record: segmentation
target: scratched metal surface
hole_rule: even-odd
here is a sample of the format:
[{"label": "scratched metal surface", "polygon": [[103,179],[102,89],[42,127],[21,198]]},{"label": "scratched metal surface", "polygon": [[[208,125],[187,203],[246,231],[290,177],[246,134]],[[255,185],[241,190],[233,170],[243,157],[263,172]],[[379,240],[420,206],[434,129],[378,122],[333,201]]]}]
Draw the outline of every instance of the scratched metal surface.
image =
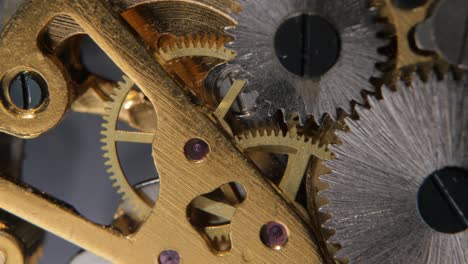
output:
[{"label": "scratched metal surface", "polygon": [[[385,41],[376,37],[382,26],[374,22],[375,12],[366,8],[365,1],[347,0],[310,1],[294,0],[260,0],[256,1],[240,0],[243,11],[233,16],[240,22],[236,28],[227,30],[237,38],[228,46],[237,51],[238,57],[230,64],[242,66],[245,77],[249,79],[248,89],[255,91],[260,95],[257,99],[257,115],[263,119],[277,109],[282,109],[289,115],[297,112],[301,114],[303,118],[311,114],[318,118],[326,113],[336,118],[338,107],[350,114],[351,110],[351,101],[362,102],[361,90],[375,91],[368,79],[380,75],[374,64],[387,59],[377,53],[378,48],[386,45]],[[277,29],[287,18],[303,13],[318,14],[334,26],[341,40],[340,54],[333,67],[319,78],[304,78],[290,72],[282,66],[276,54],[274,37]]]},{"label": "scratched metal surface", "polygon": [[[23,177],[25,181],[33,186],[75,206],[80,213],[91,220],[103,224],[110,224],[114,213],[120,199],[108,178],[101,149],[100,134],[102,118],[97,116],[91,116],[74,113],[69,113],[62,123],[56,128],[40,137],[26,142],[23,170]],[[81,249],[51,234],[47,234],[44,249],[44,255],[39,264],[66,264]],[[87,66],[100,75],[115,80],[121,78],[122,74],[102,53],[96,45],[85,38],[84,45]],[[133,174],[148,175],[148,171],[154,170],[153,165],[146,159],[142,160],[139,158],[148,156],[148,149],[135,145],[123,146],[122,157],[122,162],[129,165],[125,168]],[[15,0],[0,0],[0,30],[19,6],[21,1]]]},{"label": "scratched metal surface", "polygon": [[448,167],[468,168],[468,162],[468,91],[464,82],[457,83],[451,78],[438,82],[433,75],[426,85],[415,76],[413,87],[408,88],[400,83],[397,94],[384,88],[384,100],[370,99],[371,109],[358,108],[360,120],[356,121],[348,120],[351,132],[339,134],[344,142],[342,146],[332,147],[338,159],[325,162],[334,172],[321,178],[331,186],[320,194],[331,201],[322,210],[333,217],[324,225],[337,231],[329,242],[343,245],[338,252],[338,257],[349,257],[352,263],[432,263],[436,264],[449,263],[468,263],[468,230],[453,234],[448,234],[435,231],[424,222],[418,211],[417,200],[419,187],[427,176],[438,170]]}]

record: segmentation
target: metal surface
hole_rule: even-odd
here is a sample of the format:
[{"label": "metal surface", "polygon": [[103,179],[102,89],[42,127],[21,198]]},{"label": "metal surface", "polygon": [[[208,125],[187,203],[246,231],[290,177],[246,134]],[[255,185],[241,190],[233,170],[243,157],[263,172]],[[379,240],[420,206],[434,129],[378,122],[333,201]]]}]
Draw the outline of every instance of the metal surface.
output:
[{"label": "metal surface", "polygon": [[310,159],[317,158],[323,160],[328,160],[334,158],[334,154],[328,150],[327,146],[321,145],[317,142],[303,135],[298,134],[296,125],[291,125],[290,130],[285,134],[277,130],[253,130],[247,133],[240,135],[235,138],[236,143],[241,150],[245,152],[261,152],[288,155],[288,160],[286,170],[279,183],[278,187],[289,201],[297,206],[301,212],[304,218],[310,220],[306,211],[303,207],[295,202],[299,191],[300,186],[308,169]]},{"label": "metal surface", "polygon": [[465,69],[468,69],[468,5],[466,1],[462,0],[442,0],[437,2],[431,13],[430,17],[422,23],[417,26],[415,32],[415,39],[417,47],[423,50],[436,52],[451,63]]},{"label": "metal surface", "polygon": [[435,231],[424,222],[418,210],[417,200],[419,187],[430,174],[445,167],[468,168],[467,146],[468,112],[468,95],[466,87],[466,79],[460,82],[455,81],[450,76],[439,82],[435,76],[431,76],[427,84],[415,76],[412,87],[405,87],[403,83],[399,83],[398,92],[393,92],[386,88],[383,92],[383,100],[369,98],[371,109],[361,108],[357,109],[360,121],[346,120],[350,128],[350,133],[338,133],[344,145],[331,147],[337,156],[335,160],[324,162],[332,171],[330,175],[325,175],[321,178],[329,185],[329,189],[319,193],[329,201],[329,205],[322,207],[322,212],[330,214],[331,218],[324,226],[336,232],[329,242],[340,244],[340,249],[336,256],[340,259],[347,259],[352,263],[468,263],[468,253],[465,248],[468,243],[468,234],[467,230],[454,234],[448,234]]},{"label": "metal surface", "polygon": [[[152,144],[155,135],[157,119],[145,119],[145,123],[151,123],[152,130],[137,132],[118,130],[117,127],[121,110],[126,108],[126,100],[134,85],[134,83],[125,76],[124,82],[119,83],[119,86],[114,89],[114,92],[111,96],[111,102],[106,109],[106,112],[104,116],[103,131],[102,130],[103,137],[102,141],[104,144],[103,148],[106,164],[109,168],[108,172],[111,174],[110,179],[113,181],[118,193],[122,195],[122,199],[129,202],[140,220],[144,220],[151,211],[153,204],[141,198],[129,183],[121,166],[117,150],[117,142],[127,142]],[[157,118],[154,114],[152,118]]]},{"label": "metal surface", "polygon": [[[379,75],[375,67],[375,63],[382,62],[386,59],[378,54],[377,49],[385,45],[384,41],[376,37],[381,28],[373,19],[375,14],[366,8],[364,1],[319,1],[279,0],[273,1],[267,0],[253,1],[241,0],[242,11],[233,15],[238,21],[238,25],[234,28],[227,31],[236,38],[228,47],[238,52],[238,57],[231,64],[240,65],[245,72],[241,77],[250,81],[246,90],[258,92],[256,113],[259,119],[265,120],[280,108],[286,112],[286,119],[295,112],[299,112],[303,118],[311,114],[319,121],[323,114],[328,114],[334,119],[338,118],[338,108],[350,114],[352,101],[363,103],[361,91],[375,91],[369,80]],[[295,14],[316,14],[322,17],[334,26],[339,36],[341,44],[339,57],[333,67],[319,78],[310,78],[297,76],[282,66],[276,55],[274,37],[277,30],[286,19]],[[317,35],[310,38],[321,37]]]},{"label": "metal surface", "polygon": [[391,87],[395,88],[397,82],[402,78],[411,83],[412,73],[417,72],[426,78],[433,68],[436,68],[439,73],[446,74],[449,68],[447,63],[434,54],[430,54],[422,52],[415,47],[414,30],[417,25],[425,20],[430,13],[430,8],[435,2],[434,0],[420,1],[416,2],[412,1],[376,0],[371,0],[370,5],[378,9],[380,18],[388,21],[389,27],[384,30],[384,36],[391,41],[386,48],[386,55],[390,57],[389,61],[380,66],[386,74],[385,74],[382,82]]},{"label": "metal surface", "polygon": [[[152,208],[148,217],[137,233],[129,237],[119,235],[114,231],[89,222],[74,212],[46,199],[38,194],[1,178],[0,206],[6,210],[69,241],[98,254],[116,263],[153,263],[164,249],[176,247],[184,260],[191,263],[238,263],[243,261],[315,263],[320,261],[316,246],[312,241],[309,230],[287,203],[278,196],[274,188],[263,179],[209,120],[200,110],[194,107],[151,55],[146,47],[128,26],[130,24],[114,14],[103,2],[89,0],[53,1],[30,0],[14,18],[30,18],[32,23],[12,23],[8,30],[2,32],[0,43],[2,47],[1,53],[16,48],[15,56],[3,56],[9,59],[0,65],[0,74],[4,75],[24,64],[39,71],[49,83],[50,104],[44,111],[30,117],[27,128],[22,116],[14,115],[6,109],[0,109],[0,118],[3,130],[24,137],[37,136],[58,124],[72,97],[68,90],[74,90],[68,76],[35,45],[35,41],[50,18],[58,14],[66,14],[73,18],[138,86],[156,108],[159,122],[153,147],[153,156],[161,176],[161,194],[156,207]],[[231,226],[234,247],[230,253],[221,258],[208,251],[202,239],[186,219],[185,209],[192,199],[234,180],[241,183],[248,192],[248,198],[237,210]],[[288,225],[291,236],[287,247],[278,252],[272,251],[264,246],[258,237],[259,228],[273,218]],[[189,138],[202,137],[212,148],[209,160],[201,164],[194,164],[187,160],[183,152],[183,145]],[[191,243],[178,243],[182,240]]]}]

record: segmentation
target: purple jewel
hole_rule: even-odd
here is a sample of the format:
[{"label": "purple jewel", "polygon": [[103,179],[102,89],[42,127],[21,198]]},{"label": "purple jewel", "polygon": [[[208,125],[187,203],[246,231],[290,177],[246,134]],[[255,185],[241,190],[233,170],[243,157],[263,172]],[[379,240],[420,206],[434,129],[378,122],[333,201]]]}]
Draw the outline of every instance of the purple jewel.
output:
[{"label": "purple jewel", "polygon": [[208,143],[201,139],[197,138],[192,138],[194,139],[191,139],[186,143],[184,147],[184,151],[186,155],[187,158],[192,161],[199,162],[204,160],[210,151],[210,147],[209,147]]},{"label": "purple jewel", "polygon": [[277,222],[271,221],[273,222],[269,222],[262,226],[260,233],[260,237],[262,241],[266,246],[275,250],[280,250],[288,241],[288,233],[287,228],[282,224]]},{"label": "purple jewel", "polygon": [[166,250],[162,252],[161,253],[159,256],[159,264],[179,264],[181,263],[181,259],[179,253],[173,250]]}]

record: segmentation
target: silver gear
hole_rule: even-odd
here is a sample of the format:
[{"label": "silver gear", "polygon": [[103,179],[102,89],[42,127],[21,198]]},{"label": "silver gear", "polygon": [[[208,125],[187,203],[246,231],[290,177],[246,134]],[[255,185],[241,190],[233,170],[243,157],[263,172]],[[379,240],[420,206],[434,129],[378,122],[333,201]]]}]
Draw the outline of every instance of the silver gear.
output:
[{"label": "silver gear", "polygon": [[[257,105],[257,116],[262,119],[273,114],[271,110],[282,109],[286,114],[286,120],[293,112],[298,112],[303,118],[311,114],[318,120],[327,112],[333,119],[337,119],[339,108],[348,113],[352,112],[352,102],[364,103],[362,91],[375,91],[375,87],[370,82],[371,77],[377,77],[382,74],[376,70],[375,64],[387,59],[378,53],[378,49],[386,45],[386,41],[377,37],[383,26],[374,21],[376,13],[365,6],[364,1],[352,0],[329,0],[325,1],[309,0],[239,0],[242,11],[233,15],[238,22],[237,27],[226,30],[236,38],[228,47],[236,51],[239,56],[229,64],[238,65],[245,71],[243,77],[249,80],[248,89],[258,92]],[[326,20],[334,26],[340,38],[340,54],[335,63],[329,70],[318,79],[305,78],[290,72],[284,68],[276,55],[274,40],[275,32],[285,20],[295,14],[317,14]]]},{"label": "silver gear", "polygon": [[330,148],[338,158],[324,163],[332,170],[331,174],[322,176],[321,180],[329,184],[329,188],[318,194],[329,200],[329,204],[321,208],[321,211],[330,215],[331,219],[324,223],[324,227],[335,231],[335,235],[329,239],[328,243],[341,245],[335,258],[348,259],[353,263],[468,263],[468,234],[467,230],[457,233],[449,234],[436,231],[427,224],[420,215],[417,199],[420,186],[428,176],[444,168],[451,167],[468,168],[468,94],[465,81],[455,81],[452,77],[439,81],[435,76],[431,76],[426,84],[415,76],[412,87],[405,87],[400,81],[397,93],[387,89],[383,90],[383,100],[369,98],[370,108],[358,107],[359,120],[346,120],[351,132],[337,132],[344,144]]}]

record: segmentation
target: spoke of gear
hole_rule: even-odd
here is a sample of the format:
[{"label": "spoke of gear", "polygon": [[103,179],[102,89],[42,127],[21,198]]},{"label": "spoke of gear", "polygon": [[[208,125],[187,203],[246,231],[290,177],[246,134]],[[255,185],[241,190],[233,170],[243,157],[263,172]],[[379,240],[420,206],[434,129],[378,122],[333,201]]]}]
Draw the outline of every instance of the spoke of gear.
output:
[{"label": "spoke of gear", "polygon": [[[257,91],[259,95],[257,113],[263,121],[265,116],[272,116],[270,109],[283,109],[288,119],[291,114],[298,112],[303,118],[312,115],[319,121],[324,114],[329,114],[333,119],[337,119],[341,109],[349,115],[352,111],[353,102],[364,103],[363,91],[375,92],[375,88],[370,82],[371,77],[380,77],[380,73],[376,68],[376,64],[385,61],[385,57],[379,54],[378,49],[387,45],[386,41],[377,37],[377,33],[383,30],[383,25],[375,23],[376,12],[367,8],[363,1],[350,1],[332,0],[322,1],[312,0],[308,1],[288,0],[261,0],[257,1],[239,0],[243,11],[232,15],[239,21],[237,27],[226,30],[236,39],[226,47],[236,50],[238,57],[229,64],[238,65],[246,72],[243,77],[249,81],[248,89]],[[313,20],[320,20],[322,24],[329,24],[337,36],[339,43],[337,49],[339,54],[328,70],[319,76],[300,75],[293,73],[282,64],[281,60],[287,60],[290,54],[279,54],[275,45],[277,31],[292,14],[315,14],[312,18],[303,18]],[[317,31],[318,36],[303,36],[311,39],[322,37]],[[307,54],[315,54],[312,47]]]},{"label": "spoke of gear", "polygon": [[317,158],[323,160],[328,160],[334,158],[334,154],[329,151],[326,145],[322,145],[317,141],[313,141],[312,139],[298,133],[297,128],[297,123],[291,123],[288,133],[284,133],[276,129],[264,128],[266,129],[254,129],[241,135],[236,136],[234,140],[238,147],[244,152],[257,151],[283,155],[288,155],[288,160],[286,170],[278,185],[278,187],[289,201],[295,203],[298,208],[306,218],[307,214],[302,206],[298,205],[295,201],[305,174],[309,166],[309,162],[311,158]]},{"label": "spoke of gear", "polygon": [[133,89],[134,83],[128,77],[124,76],[124,81],[119,83],[111,95],[111,101],[105,111],[103,129],[101,133],[103,136],[102,142],[105,144],[102,148],[104,152],[104,157],[106,160],[105,165],[109,167],[108,172],[111,174],[110,179],[114,182],[113,186],[117,188],[117,192],[122,195],[122,199],[128,203],[139,220],[144,220],[148,215],[152,208],[152,204],[144,199],[136,192],[128,181],[122,168],[119,160],[116,145],[117,142],[124,142],[137,143],[152,144],[154,139],[154,133],[126,131],[118,130],[117,126],[121,109],[129,92]]},{"label": "spoke of gear", "polygon": [[[336,258],[356,263],[468,263],[468,255],[466,249],[468,242],[468,231],[446,233],[433,229],[423,218],[420,210],[419,193],[420,187],[430,176],[449,167],[468,169],[468,91],[466,87],[466,79],[458,82],[452,76],[440,81],[432,74],[426,84],[415,75],[412,87],[407,87],[400,81],[396,93],[386,88],[383,92],[383,100],[369,98],[371,108],[358,108],[359,120],[346,120],[351,131],[337,133],[344,143],[340,146],[329,147],[336,155],[336,159],[324,162],[333,172],[320,178],[330,186],[319,194],[328,200],[329,204],[321,208],[321,211],[330,215],[330,219],[323,226],[336,232],[327,242],[340,245]],[[446,214],[438,211],[439,216],[450,217],[451,213]],[[455,203],[453,198],[443,192],[449,199],[451,205]]]}]

